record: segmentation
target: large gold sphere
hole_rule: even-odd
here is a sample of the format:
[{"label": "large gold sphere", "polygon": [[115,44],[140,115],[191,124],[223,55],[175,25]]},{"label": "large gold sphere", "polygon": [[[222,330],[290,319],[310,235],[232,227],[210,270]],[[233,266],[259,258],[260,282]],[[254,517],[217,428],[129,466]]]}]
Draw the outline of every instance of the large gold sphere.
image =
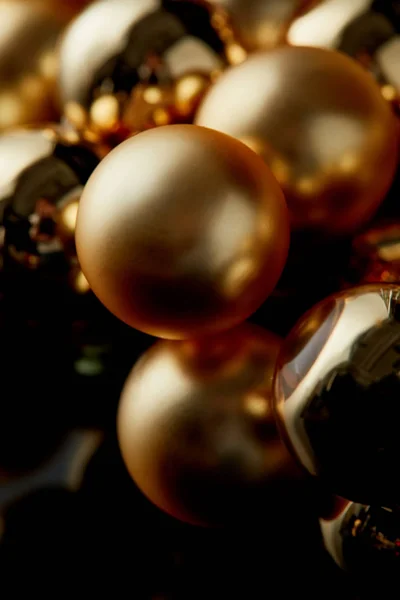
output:
[{"label": "large gold sphere", "polygon": [[275,286],[285,263],[288,245],[288,217],[283,195],[272,175],[261,159],[244,145],[230,137],[207,129],[188,125],[174,125],[151,130],[140,134],[122,144],[108,155],[96,170],[85,188],[79,208],[76,235],[77,249],[82,268],[95,294],[118,317],[133,327],[162,338],[181,339],[228,328],[246,319],[264,300]]},{"label": "large gold sphere", "polygon": [[230,17],[239,41],[249,51],[271,48],[282,42],[292,21],[308,7],[315,4],[315,0],[212,0],[212,3],[227,11]]},{"label": "large gold sphere", "polygon": [[210,91],[200,108],[196,120],[197,124],[224,132],[244,141],[264,158],[284,190],[295,228],[316,229],[331,233],[347,233],[357,228],[372,216],[388,190],[394,175],[397,162],[398,127],[394,117],[372,77],[353,60],[339,53],[315,48],[283,47],[267,53],[256,54],[246,62],[227,71]]},{"label": "large gold sphere", "polygon": [[263,486],[269,486],[272,496],[279,484],[298,473],[278,434],[271,405],[272,377],[280,340],[261,329],[246,324],[221,335],[200,341],[171,342],[165,341],[159,342],[142,357],[130,374],[122,394],[118,416],[118,432],[120,446],[125,463],[131,476],[151,501],[176,518],[196,524],[219,524],[233,514],[237,518],[249,518],[250,500]]},{"label": "large gold sphere", "polygon": [[58,115],[54,93],[57,67],[55,48],[58,37],[65,23],[66,15],[61,11],[56,12],[45,2],[22,0],[0,0],[0,131],[13,126],[56,119]]}]

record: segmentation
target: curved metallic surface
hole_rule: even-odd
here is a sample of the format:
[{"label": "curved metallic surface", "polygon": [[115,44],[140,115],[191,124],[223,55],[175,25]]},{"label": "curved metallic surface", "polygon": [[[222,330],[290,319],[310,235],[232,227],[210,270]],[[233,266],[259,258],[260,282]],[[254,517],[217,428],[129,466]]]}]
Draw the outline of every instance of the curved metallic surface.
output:
[{"label": "curved metallic surface", "polygon": [[374,81],[356,62],[339,53],[315,48],[284,47],[252,56],[244,63],[225,72],[207,94],[196,115],[196,123],[231,135],[246,143],[263,157],[283,188],[291,214],[293,227],[322,230],[327,233],[347,233],[353,231],[373,215],[389,188],[395,174],[398,152],[398,127],[391,110]]},{"label": "curved metallic surface", "polygon": [[67,141],[58,126],[50,126],[40,129],[23,129],[3,134],[0,138],[0,198],[3,216],[4,238],[4,259],[6,268],[40,269],[42,271],[62,278],[79,271],[76,255],[74,238],[77,209],[82,190],[87,180],[99,161],[96,155],[87,147]]},{"label": "curved metallic surface", "polygon": [[398,501],[397,484],[394,469],[398,456],[394,445],[397,395],[400,382],[400,355],[399,350],[400,330],[399,315],[400,287],[387,285],[372,285],[351,289],[329,298],[307,313],[294,329],[285,342],[278,363],[275,386],[277,416],[297,458],[310,473],[324,478],[334,492],[347,499],[390,506]]},{"label": "curved metallic surface", "polygon": [[234,139],[213,131],[189,125],[175,125],[151,130],[133,137],[111,152],[98,167],[85,188],[79,208],[76,237],[78,253],[82,268],[94,292],[110,311],[133,327],[161,338],[181,339],[228,328],[243,321],[260,305],[276,284],[285,263],[288,245],[288,226],[287,211],[283,195],[270,172],[259,157]]},{"label": "curved metallic surface", "polygon": [[253,494],[265,486],[272,496],[283,482],[298,475],[288,452],[279,437],[272,409],[272,376],[280,340],[262,329],[246,324],[218,336],[198,341],[172,342],[158,342],[144,355],[131,372],[122,394],[118,415],[118,435],[123,458],[132,477],[150,500],[175,517],[194,524],[210,525],[222,523],[228,518],[250,510]]},{"label": "curved metallic surface", "polygon": [[220,6],[229,14],[238,37],[246,49],[252,51],[272,48],[282,41],[293,19],[305,10],[309,5],[314,4],[313,0],[212,0],[213,4]]}]

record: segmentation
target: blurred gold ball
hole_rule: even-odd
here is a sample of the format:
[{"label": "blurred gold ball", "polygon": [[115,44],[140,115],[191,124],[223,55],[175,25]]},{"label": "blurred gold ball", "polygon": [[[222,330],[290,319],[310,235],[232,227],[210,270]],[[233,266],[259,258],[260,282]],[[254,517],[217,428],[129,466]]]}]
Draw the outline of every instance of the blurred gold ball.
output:
[{"label": "blurred gold ball", "polygon": [[337,52],[313,48],[283,47],[272,51],[257,54],[241,65],[230,69],[222,76],[206,96],[196,116],[196,124],[215,129],[240,139],[261,155],[270,167],[285,192],[294,228],[312,229],[334,234],[351,232],[371,218],[389,188],[395,173],[398,155],[398,125],[378,86],[370,75],[353,60]]},{"label": "blurred gold ball", "polygon": [[77,249],[82,269],[94,292],[107,308],[123,321],[138,329],[161,338],[182,339],[229,328],[243,321],[256,310],[274,288],[281,274],[287,255],[289,230],[287,211],[283,195],[271,173],[259,157],[238,141],[215,131],[189,125],[172,125],[144,132],[123,143],[103,160],[85,187],[79,207],[76,234]]},{"label": "blurred gold ball", "polygon": [[269,49],[274,47],[283,41],[290,25],[295,18],[309,7],[316,4],[316,0],[211,0],[213,4],[225,10],[229,16],[237,39],[243,47],[250,51]]},{"label": "blurred gold ball", "polygon": [[63,28],[67,17],[62,10],[55,11],[47,2],[20,0],[0,0],[0,131],[15,126],[58,119],[59,114],[56,106],[55,91],[55,83],[57,75],[57,62],[55,48],[58,37]]},{"label": "blurred gold ball", "polygon": [[118,415],[118,435],[123,458],[131,476],[152,502],[178,519],[199,525],[216,525],[232,518],[247,519],[251,513],[255,494],[264,486],[272,497],[279,489],[279,484],[297,475],[297,470],[278,434],[271,403],[273,370],[280,346],[280,340],[262,329],[245,324],[218,336],[198,341],[172,342],[159,342],[142,357],[130,374],[122,394]]}]

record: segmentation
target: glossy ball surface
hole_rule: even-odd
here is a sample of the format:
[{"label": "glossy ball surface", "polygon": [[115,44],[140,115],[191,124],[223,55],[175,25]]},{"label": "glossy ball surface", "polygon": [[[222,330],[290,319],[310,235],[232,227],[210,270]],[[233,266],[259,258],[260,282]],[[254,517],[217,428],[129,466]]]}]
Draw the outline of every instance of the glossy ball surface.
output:
[{"label": "glossy ball surface", "polygon": [[400,385],[400,325],[399,316],[400,288],[396,286],[373,285],[352,289],[329,298],[318,305],[303,317],[285,341],[278,362],[275,385],[276,409],[281,427],[297,458],[310,473],[321,477],[335,494],[354,501],[390,507],[400,502],[399,486],[396,474],[400,458],[397,442],[397,424],[399,416],[398,396]]},{"label": "glossy ball surface", "polygon": [[345,53],[357,60],[375,76],[378,82],[382,84],[384,96],[388,99],[392,99],[400,94],[400,16],[398,0],[357,0],[350,2],[343,0],[332,0],[322,3],[294,22],[289,30],[287,37],[288,42],[294,45],[303,45],[335,49]]},{"label": "glossy ball surface", "polygon": [[334,521],[327,522],[321,519],[320,523],[325,547],[338,566],[352,574],[365,585],[370,585],[372,581],[377,582],[381,590],[387,589],[389,593],[397,581],[400,558],[400,520],[397,512],[381,508],[352,503],[348,503]]},{"label": "glossy ball surface", "polygon": [[[204,1],[167,0],[115,0],[111,3],[106,0],[100,0],[91,5],[72,23],[62,41],[60,52],[60,84],[63,106],[67,117],[78,129],[88,129],[103,137],[118,132],[122,136],[154,126],[189,120],[192,112],[182,114],[180,110],[181,79],[189,75],[202,78],[208,83],[226,65],[225,44],[213,24],[212,11],[209,5]],[[195,95],[197,99],[204,93],[205,85],[191,85],[191,95]]]},{"label": "glossy ball surface", "polygon": [[4,239],[4,258],[5,268],[29,272],[35,271],[58,280],[70,280],[71,285],[76,286],[76,291],[86,291],[88,287],[81,273],[76,256],[74,236],[78,205],[84,185],[99,161],[93,151],[85,146],[68,141],[57,127],[51,126],[41,129],[21,129],[0,135],[0,204],[3,215]]},{"label": "glossy ball surface", "polygon": [[123,321],[140,330],[162,338],[181,339],[228,328],[246,319],[264,300],[275,286],[285,263],[288,245],[288,217],[283,195],[272,175],[261,159],[242,144],[220,133],[189,125],[177,125],[150,130],[126,141],[107,156],[96,170],[84,190],[78,213],[76,237],[79,261],[93,291],[108,309]]},{"label": "glossy ball surface", "polygon": [[264,158],[284,190],[295,228],[319,230],[328,233],[347,233],[357,228],[373,215],[387,192],[394,176],[397,163],[397,125],[390,109],[372,78],[354,61],[339,53],[315,48],[284,47],[272,51],[256,54],[244,63],[227,71],[217,82],[203,101],[196,118],[197,124],[224,132],[245,142]]},{"label": "glossy ball surface", "polygon": [[202,341],[159,342],[137,363],[127,381],[121,399],[118,417],[118,433],[122,456],[132,477],[148,498],[165,511],[182,520],[197,524],[214,524],[223,522],[228,513],[240,514],[240,506],[245,504],[246,498],[266,485],[274,489],[281,481],[295,473],[289,454],[279,437],[272,410],[272,375],[281,340],[263,330],[246,324],[214,338],[210,337]]},{"label": "glossy ball surface", "polygon": [[234,29],[241,44],[249,51],[253,51],[272,48],[283,41],[291,22],[301,13],[316,2],[312,0],[212,0],[212,3],[224,9],[230,15]]}]

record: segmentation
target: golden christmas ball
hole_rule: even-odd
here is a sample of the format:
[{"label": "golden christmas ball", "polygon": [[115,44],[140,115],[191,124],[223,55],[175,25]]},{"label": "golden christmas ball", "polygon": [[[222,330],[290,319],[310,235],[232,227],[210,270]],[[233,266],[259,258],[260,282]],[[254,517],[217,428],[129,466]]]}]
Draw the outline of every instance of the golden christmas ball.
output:
[{"label": "golden christmas ball", "polygon": [[251,513],[252,498],[265,487],[273,494],[282,482],[297,476],[296,468],[278,434],[272,409],[271,399],[273,371],[281,340],[261,329],[245,324],[222,334],[197,341],[161,341],[154,345],[139,361],[133,369],[123,390],[118,413],[118,433],[121,452],[129,473],[148,498],[162,509],[177,518],[194,524],[207,525],[219,524],[230,518],[248,518]]},{"label": "golden christmas ball", "polygon": [[273,289],[282,271],[287,255],[289,233],[287,210],[282,193],[269,170],[258,156],[238,141],[223,134],[191,125],[174,125],[150,130],[128,140],[112,151],[97,168],[84,190],[78,213],[76,236],[78,254],[82,268],[94,292],[107,308],[123,321],[138,329],[161,338],[181,339],[228,328],[246,319],[264,300]]},{"label": "golden christmas ball", "polygon": [[215,10],[204,0],[112,0],[99,0],[89,6],[68,28],[61,44],[60,53],[60,87],[65,116],[76,128],[110,140],[111,147],[133,133],[159,125],[190,121],[200,99],[213,79],[227,64],[227,49],[231,40],[228,25],[213,18]]},{"label": "golden christmas ball", "polygon": [[398,125],[373,78],[353,60],[337,52],[314,48],[284,47],[252,56],[248,61],[227,71],[218,81],[205,98],[196,117],[196,123],[231,135],[246,143],[264,158],[282,187],[286,197],[294,228],[310,229],[334,234],[351,232],[367,221],[374,213],[388,190],[395,173],[398,155]]}]

